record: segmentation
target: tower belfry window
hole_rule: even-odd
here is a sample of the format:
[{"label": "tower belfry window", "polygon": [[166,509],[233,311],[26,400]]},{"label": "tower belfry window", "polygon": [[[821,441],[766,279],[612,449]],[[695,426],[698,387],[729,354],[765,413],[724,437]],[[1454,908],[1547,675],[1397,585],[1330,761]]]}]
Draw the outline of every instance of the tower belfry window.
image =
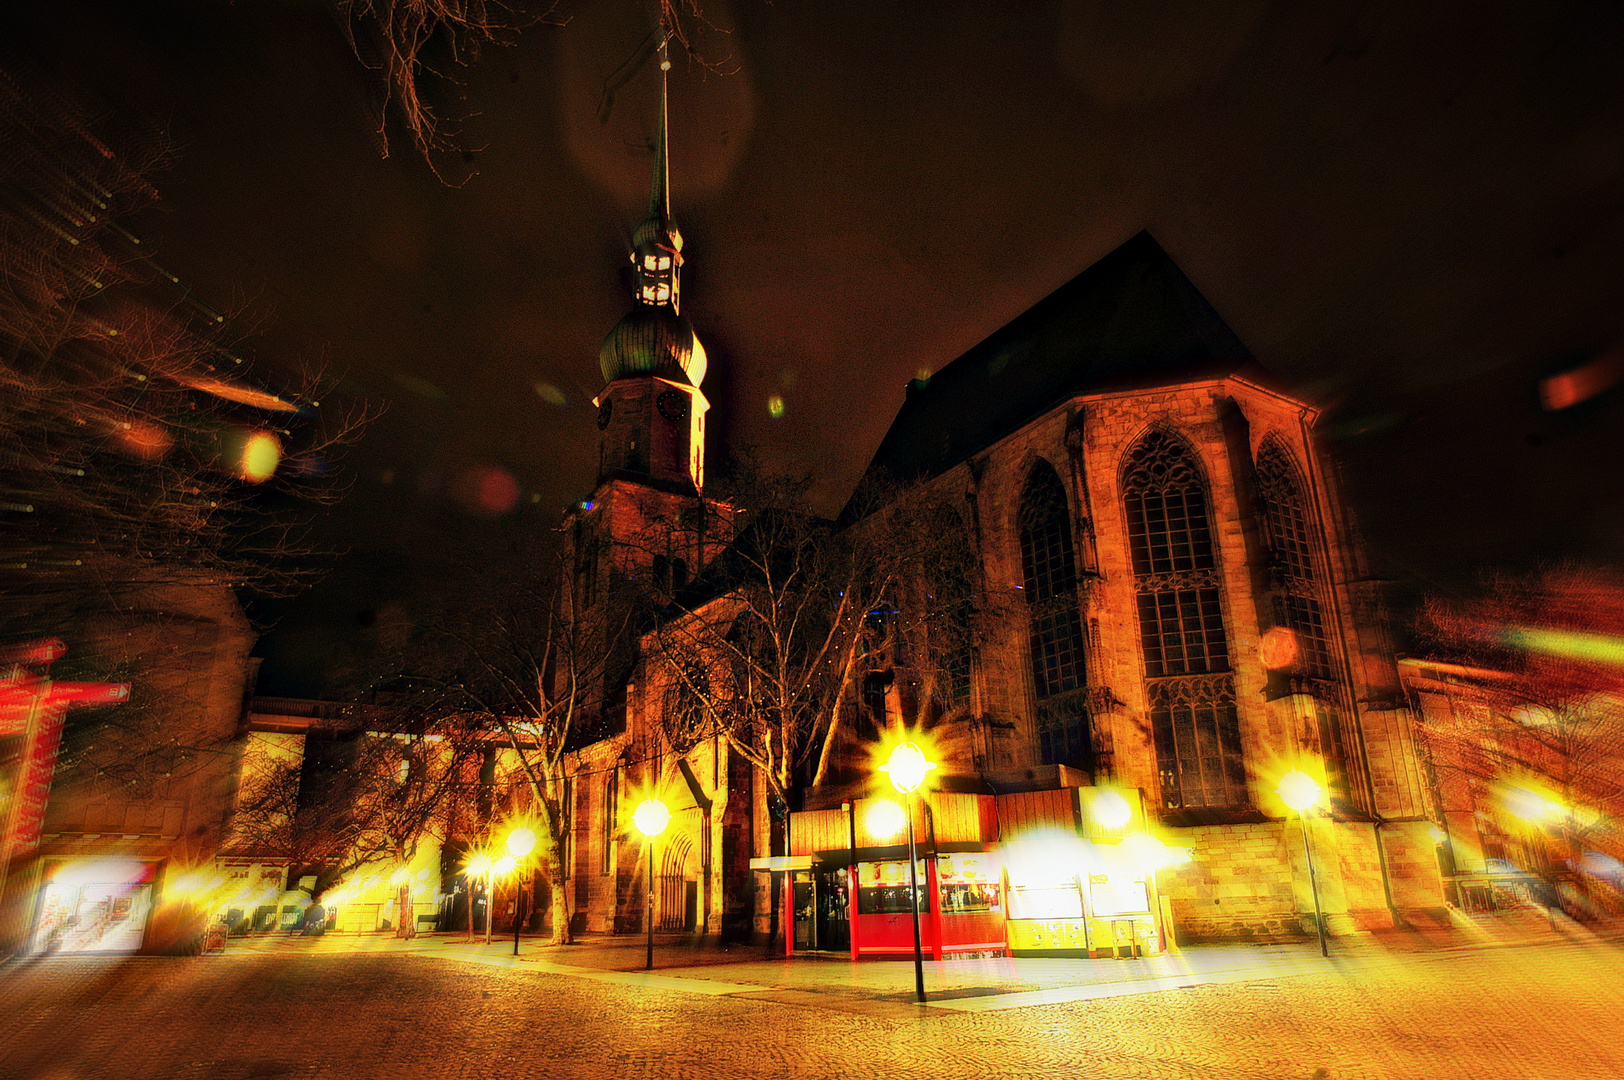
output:
[{"label": "tower belfry window", "polygon": [[1152,730],[1157,753],[1162,805],[1169,810],[1242,807],[1246,804],[1245,772],[1221,600],[1218,551],[1213,539],[1206,484],[1193,455],[1181,441],[1164,431],[1150,431],[1130,450],[1123,464],[1122,483]]}]

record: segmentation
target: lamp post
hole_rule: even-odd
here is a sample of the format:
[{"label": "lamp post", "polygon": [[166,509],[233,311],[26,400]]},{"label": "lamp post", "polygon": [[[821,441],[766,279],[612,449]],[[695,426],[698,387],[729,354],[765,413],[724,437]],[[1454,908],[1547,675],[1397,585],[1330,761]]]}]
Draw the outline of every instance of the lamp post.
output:
[{"label": "lamp post", "polygon": [[491,929],[494,912],[494,880],[497,875],[505,877],[514,872],[518,861],[513,855],[504,855],[494,860],[491,866],[491,879],[488,891],[487,914],[487,945],[491,944]]},{"label": "lamp post", "polygon": [[[506,839],[506,845],[516,865],[535,848],[536,838],[532,830],[522,827],[511,830]],[[523,897],[517,876],[515,878],[515,915],[513,955],[517,956],[519,952],[519,942]]]},{"label": "lamp post", "polygon": [[[1502,803],[1509,812],[1523,822],[1529,875],[1542,879],[1548,875],[1539,873],[1548,863],[1539,830],[1547,821],[1560,821],[1564,811],[1561,805],[1528,788],[1512,787],[1502,797]],[[1551,930],[1556,931],[1553,901],[1555,894],[1554,882],[1549,882],[1541,893]]]},{"label": "lamp post", "polygon": [[909,741],[900,744],[893,750],[887,762],[878,770],[887,773],[891,783],[899,794],[912,796],[907,811],[907,819],[909,850],[909,867],[917,1001],[923,1004],[926,1000],[923,977],[917,860],[913,822],[913,811],[918,789],[930,771],[937,767],[936,763],[929,761],[916,743]]},{"label": "lamp post", "polygon": [[1319,802],[1321,790],[1315,779],[1300,771],[1294,770],[1281,777],[1276,792],[1285,804],[1298,813],[1302,825],[1304,846],[1311,886],[1316,928],[1322,956],[1328,957],[1328,947],[1317,887],[1317,877],[1313,861],[1306,816],[1307,810]]},{"label": "lamp post", "polygon": [[652,915],[654,896],[653,862],[655,838],[665,830],[670,821],[670,812],[663,802],[650,798],[641,803],[633,813],[633,824],[646,838],[647,862],[647,894],[645,912],[647,943],[646,970],[652,970],[653,946],[653,934]]},{"label": "lamp post", "polygon": [[[473,942],[475,937],[474,894],[474,881],[478,879],[488,879],[492,860],[486,852],[477,852],[469,857],[465,867],[465,875],[468,897],[469,942]],[[487,934],[490,906],[490,896],[487,888]]]}]

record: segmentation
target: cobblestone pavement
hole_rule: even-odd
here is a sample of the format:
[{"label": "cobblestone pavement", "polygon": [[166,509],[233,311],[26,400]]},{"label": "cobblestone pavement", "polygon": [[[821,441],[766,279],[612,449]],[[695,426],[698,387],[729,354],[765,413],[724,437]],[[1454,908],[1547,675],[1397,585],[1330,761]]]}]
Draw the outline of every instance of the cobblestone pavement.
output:
[{"label": "cobblestone pavement", "polygon": [[1624,1077],[1619,945],[1549,937],[1533,947],[1410,951],[1334,942],[1339,955],[1326,962],[1311,948],[1187,950],[1179,972],[1158,974],[1144,961],[965,962],[930,965],[930,1006],[912,1003],[912,965],[758,960],[642,973],[578,961],[565,950],[513,958],[497,949],[432,941],[344,952],[325,944],[304,955],[276,943],[200,958],[54,958],[0,967],[0,1076],[9,1080],[333,1078],[686,1077],[962,1077],[1025,1076],[1447,1080],[1451,1079]]}]

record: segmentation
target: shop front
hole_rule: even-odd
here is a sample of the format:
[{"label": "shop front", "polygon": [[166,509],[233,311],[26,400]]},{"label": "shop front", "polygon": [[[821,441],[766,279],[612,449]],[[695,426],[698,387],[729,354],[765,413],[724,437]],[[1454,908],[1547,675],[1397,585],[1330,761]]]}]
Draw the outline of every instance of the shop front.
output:
[{"label": "shop front", "polygon": [[757,860],[755,868],[785,871],[785,903],[794,914],[784,939],[785,952],[849,948],[852,958],[912,956],[916,909],[921,951],[933,959],[972,955],[1123,957],[1159,954],[1166,947],[1154,877],[1157,860],[1171,850],[1148,836],[1140,793],[1091,788],[1064,788],[1002,795],[933,792],[906,811],[914,814],[917,893],[909,873],[907,844],[897,842],[904,811],[880,798],[860,799],[836,809],[799,812],[791,816],[792,856]]},{"label": "shop front", "polygon": [[[926,855],[916,865],[921,948],[935,959],[956,955],[1001,953],[1005,949],[1004,922],[1005,905],[996,854],[984,852],[959,852]],[[907,860],[857,862],[858,919],[852,946],[853,956],[913,955],[913,891],[909,883]]]},{"label": "shop front", "polygon": [[1009,904],[1007,932],[1011,956],[1128,957],[1162,952],[1153,905],[1153,882],[1119,845],[1096,844],[1073,836],[1051,836],[1014,841],[1005,847]]},{"label": "shop front", "polygon": [[107,952],[134,953],[143,946],[152,912],[156,864],[139,860],[109,858],[60,863],[47,866],[29,951],[36,954],[103,953]]}]

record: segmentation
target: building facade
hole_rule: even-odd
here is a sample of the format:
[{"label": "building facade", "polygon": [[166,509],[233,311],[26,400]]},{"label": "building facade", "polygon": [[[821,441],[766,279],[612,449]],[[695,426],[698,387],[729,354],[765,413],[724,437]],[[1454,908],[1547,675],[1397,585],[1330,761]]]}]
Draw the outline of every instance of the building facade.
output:
[{"label": "building facade", "polygon": [[[1380,611],[1330,466],[1314,438],[1315,408],[1269,387],[1243,346],[1149,234],[1140,234],[958,360],[910,386],[908,400],[876,455],[868,479],[923,487],[947,506],[972,555],[972,611],[949,708],[926,709],[909,691],[921,674],[883,651],[871,654],[846,706],[871,732],[913,730],[950,749],[935,798],[976,802],[930,816],[960,822],[932,859],[977,852],[981,874],[1004,891],[997,904],[1014,924],[1011,846],[1026,832],[1059,829],[1095,848],[1078,856],[1078,882],[1114,841],[1089,834],[1086,807],[1103,791],[1126,793],[1147,834],[1179,860],[1128,880],[1159,940],[1292,937],[1313,930],[1305,840],[1312,848],[1319,901],[1333,935],[1437,916],[1444,902],[1426,780]],[[678,833],[656,871],[666,928],[738,929],[749,906],[753,931],[816,938],[793,914],[823,923],[822,940],[851,943],[863,887],[897,871],[897,848],[859,842],[858,808],[874,795],[871,748],[849,733],[837,749],[845,784],[803,789],[788,823],[776,821],[757,776],[718,738],[677,753],[662,740],[674,702],[656,634],[647,635],[631,665],[615,734],[582,750],[578,808],[578,910],[589,929],[630,929],[639,921],[641,840],[625,824],[630,786],[675,801]],[[611,467],[572,522],[600,514],[602,551],[621,552],[616,572],[668,588],[678,558],[697,573],[725,546],[717,534],[705,550],[664,555],[676,520],[703,507],[703,487],[660,475],[656,456],[642,475]],[[663,376],[605,366],[605,401],[642,400]],[[1291,771],[1312,775],[1325,795],[1303,822],[1275,791]],[[927,866],[938,906],[979,882],[944,878]],[[1047,811],[1017,810],[1009,797],[1058,791]]]}]

